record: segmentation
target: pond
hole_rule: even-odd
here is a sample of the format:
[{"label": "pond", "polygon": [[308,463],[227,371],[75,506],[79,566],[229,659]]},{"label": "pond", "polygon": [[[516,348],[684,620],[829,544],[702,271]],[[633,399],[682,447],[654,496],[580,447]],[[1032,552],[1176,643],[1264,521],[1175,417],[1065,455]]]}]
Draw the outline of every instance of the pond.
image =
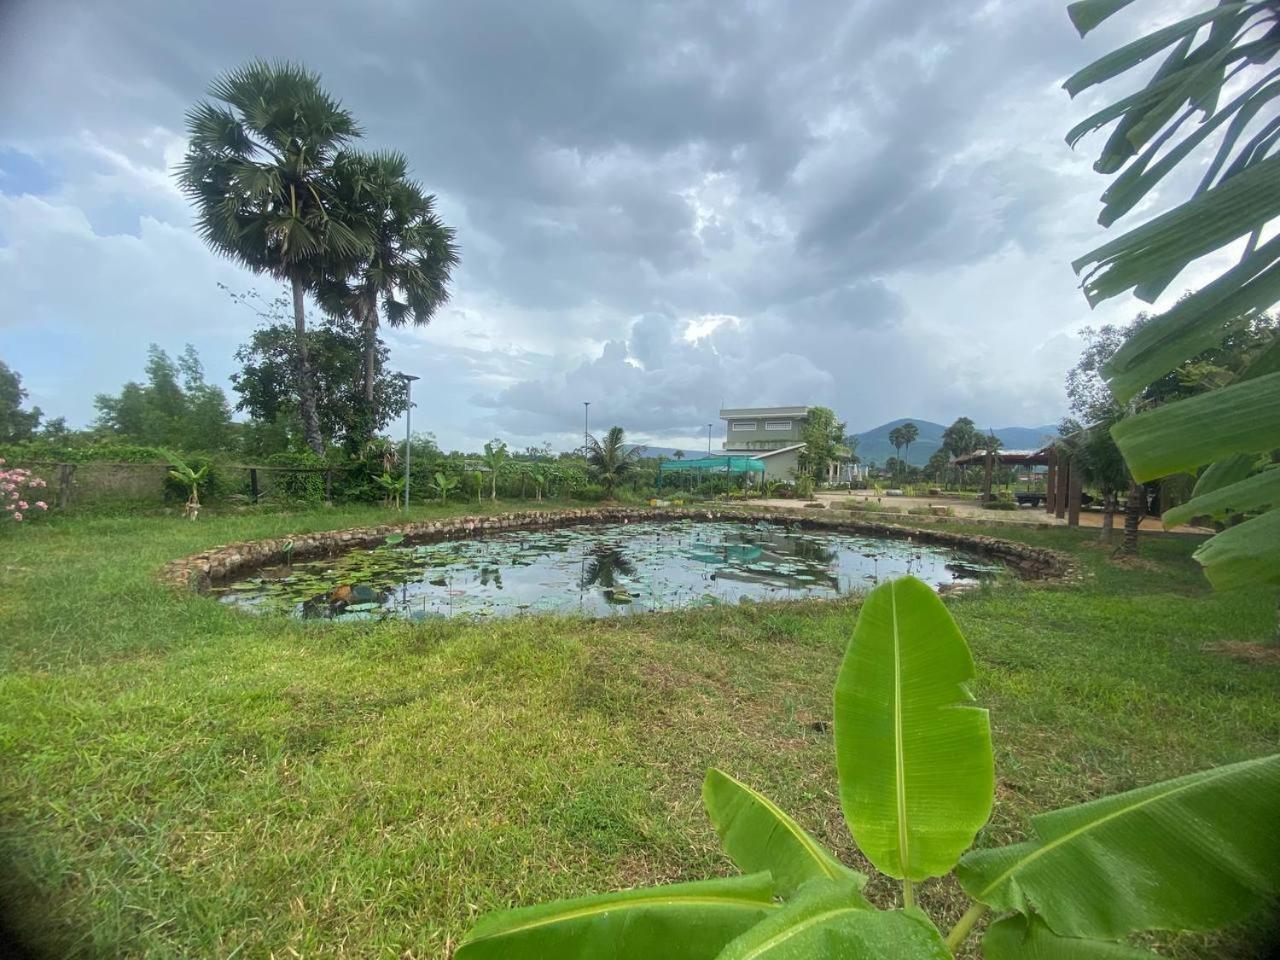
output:
[{"label": "pond", "polygon": [[451,540],[417,545],[392,543],[339,556],[259,570],[255,576],[214,589],[222,601],[255,612],[283,614],[310,619],[361,620],[400,618],[415,620],[462,615],[495,616],[537,612],[599,616],[756,600],[827,598],[868,589],[881,580],[909,573],[937,587],[970,585],[998,574],[1002,568],[952,548],[765,522],[659,521],[509,531],[480,538]]}]

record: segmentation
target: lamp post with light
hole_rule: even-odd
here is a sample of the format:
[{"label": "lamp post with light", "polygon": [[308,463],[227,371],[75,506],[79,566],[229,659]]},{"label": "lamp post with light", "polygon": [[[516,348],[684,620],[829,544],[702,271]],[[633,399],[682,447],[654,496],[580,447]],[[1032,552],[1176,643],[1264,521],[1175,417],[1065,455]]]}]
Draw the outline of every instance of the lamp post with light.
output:
[{"label": "lamp post with light", "polygon": [[420,377],[404,373],[395,373],[395,377],[404,383],[406,390],[406,429],[405,452],[405,486],[403,508],[407,513],[409,504],[411,469],[411,412],[412,408],[411,391],[411,384]]}]

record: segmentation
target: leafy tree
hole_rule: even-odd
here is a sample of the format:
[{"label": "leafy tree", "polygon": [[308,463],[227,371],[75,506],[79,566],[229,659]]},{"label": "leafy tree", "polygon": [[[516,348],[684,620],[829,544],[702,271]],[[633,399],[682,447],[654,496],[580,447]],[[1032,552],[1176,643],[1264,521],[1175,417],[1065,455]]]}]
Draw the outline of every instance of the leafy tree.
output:
[{"label": "leafy tree", "polygon": [[0,442],[13,442],[31,439],[43,415],[39,407],[23,411],[22,406],[29,393],[21,386],[21,376],[0,360]]},{"label": "leafy tree", "polygon": [[619,426],[614,426],[606,433],[603,443],[594,436],[589,436],[587,442],[587,462],[594,471],[604,488],[606,499],[612,499],[617,485],[634,470],[646,448],[642,446],[626,446],[624,430]]},{"label": "leafy tree", "polygon": [[489,473],[491,482],[491,500],[496,501],[496,487],[499,474],[505,469],[510,459],[507,446],[503,441],[495,439],[484,444],[484,451],[481,459]]},{"label": "leafy tree", "polygon": [[310,358],[305,316],[305,293],[315,286],[325,262],[356,260],[368,250],[371,242],[345,219],[335,192],[331,167],[341,148],[361,134],[352,115],[321,88],[319,76],[294,63],[254,61],[218,77],[209,87],[210,100],[199,101],[187,114],[188,150],[178,172],[180,186],[195,205],[198,232],[213,249],[256,272],[265,272],[289,283],[296,343],[293,358],[297,367],[294,383],[306,443],[318,457],[325,454]]},{"label": "leafy tree", "polygon": [[[231,376],[234,391],[240,396],[235,408],[248,414],[261,424],[279,424],[275,435],[289,443],[306,440],[306,431],[299,400],[297,352],[299,341],[295,327],[276,319],[283,301],[277,300],[261,315],[269,322],[253,332],[250,340],[239,348],[234,356],[242,368]],[[366,408],[361,383],[364,345],[362,333],[348,322],[332,319],[304,333],[312,382],[311,391],[322,442],[341,444],[353,453],[362,447]],[[381,371],[375,380],[376,414],[375,426],[379,429],[404,412],[407,402],[404,382]],[[387,357],[387,349],[379,343],[379,359]]]},{"label": "leafy tree", "polygon": [[456,489],[459,485],[458,479],[441,471],[435,472],[430,485],[432,490],[436,492],[441,503],[445,502],[452,491]]},{"label": "leafy tree", "polygon": [[950,458],[946,449],[938,448],[930,457],[925,469],[927,475],[936,482],[941,482],[945,479],[950,463]]},{"label": "leafy tree", "polygon": [[[1069,77],[1064,85],[1071,97],[1127,73],[1161,53],[1164,59],[1141,87],[1092,115],[1067,134],[1069,143],[1114,122],[1094,169],[1117,177],[1102,195],[1101,223],[1106,227],[1142,205],[1169,173],[1187,164],[1204,171],[1190,198],[1077,259],[1072,267],[1084,274],[1084,290],[1091,305],[1128,291],[1150,303],[1192,262],[1242,246],[1235,264],[1132,334],[1102,371],[1119,404],[1129,403],[1155,382],[1218,341],[1225,332],[1269,309],[1280,297],[1280,238],[1273,228],[1280,211],[1280,126],[1273,115],[1280,41],[1274,0],[1216,3],[1129,43]],[[1280,499],[1267,481],[1249,476],[1253,462],[1280,446],[1280,343],[1274,344],[1215,387],[1118,420],[1111,431],[1136,480],[1148,481],[1180,472],[1202,471],[1193,495],[1254,517],[1215,536],[1195,551],[1211,582],[1220,587],[1255,582],[1280,583]],[[1084,0],[1068,9],[1082,36],[1128,4],[1114,0]]]},{"label": "leafy tree", "polygon": [[[972,453],[978,447],[980,435],[972,419],[967,417],[959,417],[948,427],[944,431],[942,439],[942,449],[953,459]],[[964,478],[964,468],[957,467],[957,479],[962,485]]]},{"label": "leafy tree", "polygon": [[98,411],[97,429],[129,438],[142,445],[212,451],[227,450],[235,445],[235,431],[227,399],[221,388],[205,382],[203,368],[193,347],[188,344],[177,362],[155,343],[148,347],[145,384],[131,381],[123,386],[119,395],[99,394],[93,402]]},{"label": "leafy tree", "polygon": [[683,460],[685,457],[685,451],[678,449],[672,453],[672,459],[679,461]]},{"label": "leafy tree", "polygon": [[838,459],[847,424],[837,421],[834,412],[828,408],[819,406],[810,408],[801,434],[805,446],[800,455],[801,468],[814,478],[826,477],[829,463]]},{"label": "leafy tree", "polygon": [[407,177],[407,159],[396,151],[371,154],[344,152],[335,157],[333,173],[334,186],[343,214],[357,224],[370,243],[353,258],[338,258],[329,264],[319,285],[320,300],[332,315],[353,318],[364,336],[363,395],[367,406],[366,433],[370,436],[377,428],[375,383],[381,368],[382,353],[377,333],[381,319],[393,327],[409,322],[419,326],[428,324],[438,308],[447,301],[450,276],[459,259],[453,233],[434,213],[435,198]]}]

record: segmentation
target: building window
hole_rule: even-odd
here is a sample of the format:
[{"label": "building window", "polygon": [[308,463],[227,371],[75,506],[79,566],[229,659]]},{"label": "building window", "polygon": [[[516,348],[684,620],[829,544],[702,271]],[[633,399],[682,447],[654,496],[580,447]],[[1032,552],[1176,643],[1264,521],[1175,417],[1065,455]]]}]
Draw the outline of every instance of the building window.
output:
[{"label": "building window", "polygon": [[792,429],[792,420],[766,420],[763,427],[767,431],[788,431]]},{"label": "building window", "polygon": [[732,421],[732,431],[755,431],[757,427],[756,421],[748,420]]}]

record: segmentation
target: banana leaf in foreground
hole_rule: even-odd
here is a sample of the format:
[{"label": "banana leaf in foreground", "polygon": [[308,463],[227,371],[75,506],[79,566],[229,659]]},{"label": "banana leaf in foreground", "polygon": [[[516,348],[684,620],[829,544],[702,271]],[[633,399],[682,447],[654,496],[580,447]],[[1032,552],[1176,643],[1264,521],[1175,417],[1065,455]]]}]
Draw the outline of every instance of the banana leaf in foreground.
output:
[{"label": "banana leaf in foreground", "polygon": [[774,909],[771,880],[767,872],[749,876],[685,883],[554,902],[487,915],[478,922],[455,953],[456,960],[541,960],[552,957],[558,960],[652,960],[655,956],[680,960],[711,960],[729,943]]},{"label": "banana leaf in foreground", "polygon": [[951,955],[935,928],[921,913],[900,911],[876,912],[861,896],[856,885],[848,882],[814,881],[803,888],[794,900],[731,943],[719,956],[718,960],[878,960],[890,957],[900,960],[951,960]]},{"label": "banana leaf in foreground", "polygon": [[982,953],[984,960],[1160,960],[1156,954],[1113,941],[1062,937],[1057,936],[1042,922],[1035,918],[1029,919],[1016,915],[993,923],[982,939]]},{"label": "banana leaf in foreground", "polygon": [[1153,929],[1205,930],[1228,924],[1252,912],[1280,889],[1280,833],[1275,826],[1275,798],[1280,791],[1280,754],[1200,772],[1032,818],[1033,840],[1005,848],[973,851],[962,859],[956,875],[965,891],[974,899],[1003,911],[1038,914],[1060,936],[1116,938],[1134,931]]},{"label": "banana leaf in foreground", "polygon": [[835,693],[835,737],[842,806],[856,842],[874,866],[893,877],[917,880],[947,873],[989,817],[993,796],[993,760],[987,711],[975,706],[964,684],[975,675],[970,651],[942,601],[930,587],[910,576],[877,587],[866,598],[840,672]]},{"label": "banana leaf in foreground", "polygon": [[846,867],[768,798],[715,768],[708,771],[703,788],[704,805],[730,857],[743,873],[767,870],[773,875],[776,894],[788,898],[802,885],[811,880],[850,880],[859,888],[866,883],[866,877]]}]

